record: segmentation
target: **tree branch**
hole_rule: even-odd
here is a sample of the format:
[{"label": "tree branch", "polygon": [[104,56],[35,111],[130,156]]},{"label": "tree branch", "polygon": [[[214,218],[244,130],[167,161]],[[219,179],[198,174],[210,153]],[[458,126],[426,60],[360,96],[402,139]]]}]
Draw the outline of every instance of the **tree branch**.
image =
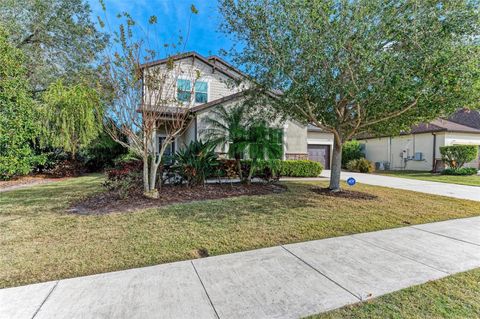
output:
[{"label": "tree branch", "polygon": [[416,106],[419,98],[417,97],[414,102],[409,105],[405,108],[396,112],[394,112],[387,116],[383,118],[364,123],[363,125],[359,126],[359,128],[363,128],[369,126],[394,118],[406,112]]}]

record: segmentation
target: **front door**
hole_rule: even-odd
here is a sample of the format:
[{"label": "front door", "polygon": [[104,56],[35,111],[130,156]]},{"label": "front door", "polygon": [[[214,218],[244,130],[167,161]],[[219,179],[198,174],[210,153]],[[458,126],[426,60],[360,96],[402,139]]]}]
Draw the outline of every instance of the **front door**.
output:
[{"label": "front door", "polygon": [[307,146],[308,152],[308,158],[313,161],[316,161],[321,163],[325,169],[330,169],[330,145],[316,145],[310,144]]}]

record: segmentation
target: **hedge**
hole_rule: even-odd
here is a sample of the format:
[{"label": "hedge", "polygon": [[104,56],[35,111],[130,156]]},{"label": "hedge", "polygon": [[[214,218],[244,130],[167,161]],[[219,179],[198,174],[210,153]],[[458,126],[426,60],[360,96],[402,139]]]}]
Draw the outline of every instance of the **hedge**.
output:
[{"label": "hedge", "polygon": [[309,160],[287,160],[283,161],[280,161],[280,165],[279,170],[281,176],[292,177],[316,177],[320,175],[323,170],[323,167],[321,163]]},{"label": "hedge", "polygon": [[[264,178],[265,176],[271,176],[300,177],[316,177],[320,175],[323,170],[323,167],[321,163],[309,160],[261,160],[257,162],[257,168],[254,177]],[[242,160],[242,170],[245,175],[247,173],[251,163],[251,160]]]},{"label": "hedge", "polygon": [[440,152],[442,156],[442,159],[450,168],[455,169],[461,168],[465,163],[472,161],[476,159],[478,155],[478,146],[474,145],[454,145],[452,146],[446,146],[440,147]]},{"label": "hedge", "polygon": [[446,175],[460,175],[464,176],[469,175],[473,175],[477,174],[478,170],[475,168],[461,167],[463,168],[458,168],[454,169],[452,168],[448,168],[442,171],[441,174]]}]

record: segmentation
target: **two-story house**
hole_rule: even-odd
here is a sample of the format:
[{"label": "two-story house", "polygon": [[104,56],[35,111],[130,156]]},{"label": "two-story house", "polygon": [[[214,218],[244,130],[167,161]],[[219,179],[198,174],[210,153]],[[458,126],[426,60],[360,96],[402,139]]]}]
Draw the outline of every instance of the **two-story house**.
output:
[{"label": "two-story house", "polygon": [[[223,106],[227,109],[242,102],[246,97],[245,91],[251,86],[248,76],[222,59],[216,56],[205,57],[195,52],[189,52],[145,64],[141,68],[165,68],[167,63],[174,63],[180,66],[184,73],[175,77],[175,91],[177,102],[183,102],[188,105],[190,117],[182,134],[178,136],[167,148],[166,154],[173,153],[194,140],[202,139],[202,132],[206,130],[204,118],[210,116],[210,112],[216,107]],[[333,144],[333,138],[331,134],[325,133],[312,126],[306,126],[291,120],[287,120],[281,123],[277,122],[271,126],[279,128],[282,134],[283,154],[283,159],[305,159],[309,158],[321,162],[327,170],[330,166],[331,154],[330,150]],[[164,138],[159,128],[156,138],[158,150]],[[258,105],[260,116],[263,108],[269,107],[265,105]],[[149,100],[143,102],[149,105]]]}]

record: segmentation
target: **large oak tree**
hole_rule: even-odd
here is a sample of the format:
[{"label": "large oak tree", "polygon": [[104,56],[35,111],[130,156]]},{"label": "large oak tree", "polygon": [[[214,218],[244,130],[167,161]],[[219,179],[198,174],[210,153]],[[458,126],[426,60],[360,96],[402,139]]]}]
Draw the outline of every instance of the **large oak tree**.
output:
[{"label": "large oak tree", "polygon": [[27,74],[34,92],[40,92],[45,90],[49,84],[60,78],[73,82],[81,75],[97,79],[97,74],[93,67],[107,43],[108,38],[106,34],[98,31],[92,20],[90,7],[86,0],[0,0],[0,22],[10,35],[10,42],[23,51],[27,59],[28,69]]},{"label": "large oak tree", "polygon": [[334,142],[330,190],[340,191],[340,179],[342,144],[360,133],[381,134],[394,134],[420,121],[427,121],[450,112],[479,98],[479,92],[473,87],[479,76],[479,1],[391,0],[220,0],[220,10],[224,17],[223,31],[234,36],[239,45],[230,52],[236,62],[244,66],[254,78],[260,90],[282,91],[274,105],[284,114],[313,125],[333,134]]}]

